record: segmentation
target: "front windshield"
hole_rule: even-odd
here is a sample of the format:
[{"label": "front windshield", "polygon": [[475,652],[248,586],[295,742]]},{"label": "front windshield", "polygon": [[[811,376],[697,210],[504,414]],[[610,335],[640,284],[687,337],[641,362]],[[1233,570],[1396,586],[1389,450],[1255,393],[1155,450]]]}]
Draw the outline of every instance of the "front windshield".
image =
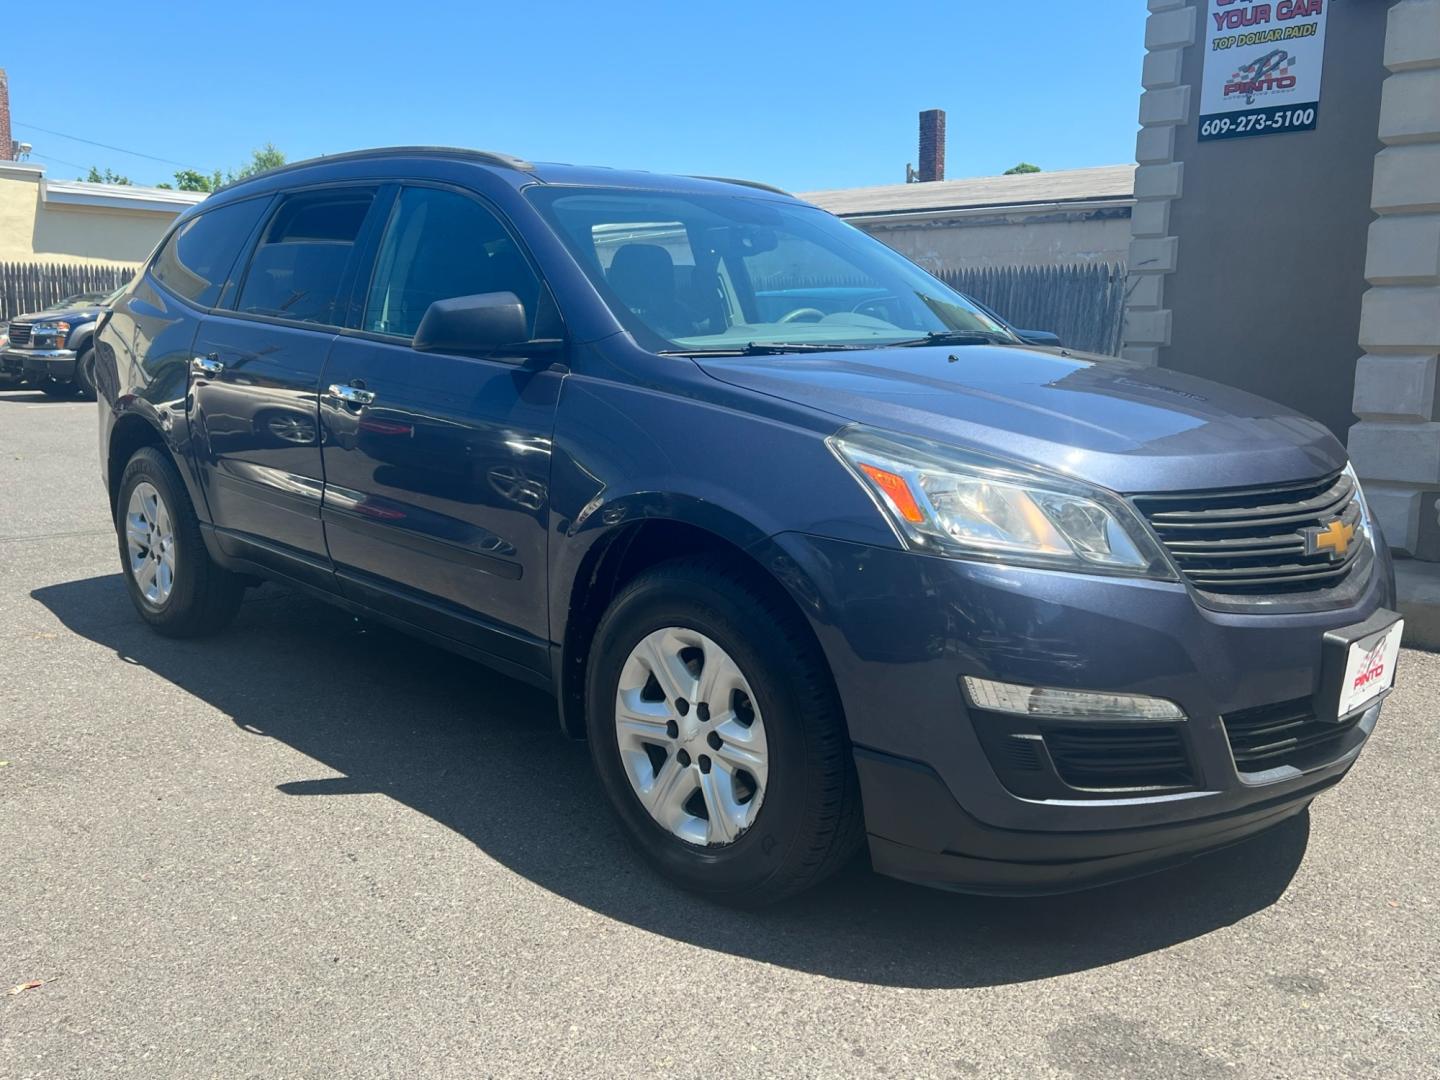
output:
[{"label": "front windshield", "polygon": [[124,291],[127,285],[123,285],[109,293],[93,292],[74,294],[61,299],[42,310],[47,312],[54,311],[61,311],[73,308],[96,306],[107,307],[113,304]]},{"label": "front windshield", "polygon": [[50,311],[55,311],[92,304],[101,300],[105,294],[96,292],[69,295],[55,302],[43,310]]},{"label": "front windshield", "polygon": [[736,194],[677,194],[629,190],[538,187],[528,193],[587,272],[608,305],[642,345],[656,351],[697,353],[742,351],[753,346],[847,347],[908,343],[934,335],[972,334],[1013,341],[1011,331],[953,290],[871,237],[812,206]]}]

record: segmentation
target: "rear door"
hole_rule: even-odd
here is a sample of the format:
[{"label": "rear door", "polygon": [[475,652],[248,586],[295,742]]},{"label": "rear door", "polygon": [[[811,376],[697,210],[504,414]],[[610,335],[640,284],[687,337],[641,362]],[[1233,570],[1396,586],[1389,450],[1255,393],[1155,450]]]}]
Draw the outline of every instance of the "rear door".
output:
[{"label": "rear door", "polygon": [[332,575],[320,518],[323,478],[318,397],[322,369],[340,326],[344,325],[366,226],[383,192],[376,186],[334,186],[292,193],[278,198],[262,226],[240,283],[216,311],[202,322],[192,350],[190,409],[199,473],[221,541],[233,553],[317,584],[330,585]]},{"label": "rear door", "polygon": [[415,184],[401,189],[380,239],[373,273],[356,328],[335,341],[325,368],[321,398],[326,486],[323,516],[328,544],[342,588],[352,598],[468,644],[495,657],[543,672],[547,663],[546,530],[552,429],[564,368],[557,365],[416,352],[409,343],[431,302],[458,296],[509,290],[522,299],[533,329],[542,294],[541,280],[513,236],[486,205],[465,191]]}]

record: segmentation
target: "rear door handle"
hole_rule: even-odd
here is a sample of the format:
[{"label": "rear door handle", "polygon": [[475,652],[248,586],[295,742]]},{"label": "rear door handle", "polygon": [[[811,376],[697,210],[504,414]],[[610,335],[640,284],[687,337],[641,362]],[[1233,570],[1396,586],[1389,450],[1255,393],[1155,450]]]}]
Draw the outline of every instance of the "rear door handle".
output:
[{"label": "rear door handle", "polygon": [[363,388],[347,384],[332,384],[328,391],[331,396],[349,405],[360,406],[365,406],[375,402],[376,394]]},{"label": "rear door handle", "polygon": [[207,356],[196,356],[192,358],[191,369],[194,374],[207,377],[218,377],[224,370],[225,364],[213,355]]}]

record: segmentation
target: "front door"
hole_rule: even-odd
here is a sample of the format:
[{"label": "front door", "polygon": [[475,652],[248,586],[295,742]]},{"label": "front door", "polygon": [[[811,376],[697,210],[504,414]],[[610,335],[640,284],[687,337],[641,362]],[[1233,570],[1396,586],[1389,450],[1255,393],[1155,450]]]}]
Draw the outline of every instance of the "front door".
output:
[{"label": "front door", "polygon": [[548,366],[414,351],[409,341],[434,300],[497,291],[513,291],[524,303],[533,328],[541,281],[496,215],[471,196],[446,188],[415,186],[401,189],[381,240],[357,333],[343,335],[332,344],[321,383],[326,538],[342,587],[351,597],[501,659],[543,673],[547,660],[546,551],[551,438],[563,373]]},{"label": "front door", "polygon": [[202,321],[193,349],[190,411],[198,469],[221,541],[234,553],[324,586],[331,582],[330,568],[320,517],[323,481],[318,395],[322,370],[339,328],[346,320],[360,234],[377,192],[372,188],[332,188],[293,194],[279,201],[265,224],[229,312],[216,311]]}]

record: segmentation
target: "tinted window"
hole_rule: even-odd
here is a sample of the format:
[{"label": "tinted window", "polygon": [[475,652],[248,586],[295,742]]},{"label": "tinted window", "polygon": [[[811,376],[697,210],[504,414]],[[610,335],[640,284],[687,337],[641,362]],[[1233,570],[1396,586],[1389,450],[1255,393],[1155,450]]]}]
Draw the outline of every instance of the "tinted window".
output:
[{"label": "tinted window", "polygon": [[243,312],[335,326],[344,324],[346,309],[346,274],[359,232],[373,199],[373,191],[344,190],[296,195],[285,200],[268,223],[248,267],[236,310]]},{"label": "tinted window", "polygon": [[540,282],[498,219],[474,200],[453,192],[426,188],[407,188],[401,193],[382,242],[364,318],[364,327],[372,332],[412,337],[430,304],[437,300],[484,293],[507,291],[515,293],[524,304],[532,334]]},{"label": "tinted window", "polygon": [[269,200],[262,198],[240,202],[202,213],[188,221],[170,237],[152,267],[152,274],[170,290],[204,307],[214,307],[227,283],[242,247],[262,215]]}]

